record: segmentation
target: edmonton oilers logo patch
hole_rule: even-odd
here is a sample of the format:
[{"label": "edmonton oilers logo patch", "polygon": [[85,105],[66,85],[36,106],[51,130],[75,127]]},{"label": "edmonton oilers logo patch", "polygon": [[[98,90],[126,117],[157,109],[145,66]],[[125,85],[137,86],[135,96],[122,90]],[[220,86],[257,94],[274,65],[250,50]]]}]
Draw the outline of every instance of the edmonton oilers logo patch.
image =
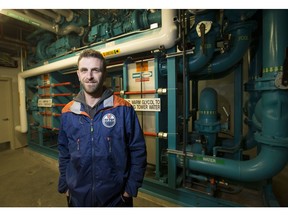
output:
[{"label": "edmonton oilers logo patch", "polygon": [[105,114],[102,119],[102,123],[105,127],[109,128],[113,127],[116,123],[116,118],[113,114],[109,113],[107,114]]}]

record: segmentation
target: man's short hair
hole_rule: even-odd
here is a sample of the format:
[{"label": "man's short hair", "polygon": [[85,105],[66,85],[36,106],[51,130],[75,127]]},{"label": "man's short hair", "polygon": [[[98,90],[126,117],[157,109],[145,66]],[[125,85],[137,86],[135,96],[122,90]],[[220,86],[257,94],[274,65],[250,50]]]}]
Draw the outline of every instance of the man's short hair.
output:
[{"label": "man's short hair", "polygon": [[82,58],[92,57],[93,58],[97,58],[101,60],[102,60],[103,72],[106,72],[106,60],[102,54],[101,53],[101,52],[91,49],[85,49],[87,50],[83,50],[80,54],[78,58],[77,65],[78,67],[79,65],[79,63]]}]

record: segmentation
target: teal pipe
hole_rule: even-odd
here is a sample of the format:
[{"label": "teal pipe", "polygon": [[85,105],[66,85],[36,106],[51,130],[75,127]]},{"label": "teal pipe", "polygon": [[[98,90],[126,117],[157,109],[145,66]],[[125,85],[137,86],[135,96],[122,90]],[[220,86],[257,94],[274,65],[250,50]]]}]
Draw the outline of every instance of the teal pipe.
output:
[{"label": "teal pipe", "polygon": [[[167,61],[168,73],[169,75],[167,81],[168,92],[167,93],[167,99],[168,103],[167,105],[168,109],[167,111],[168,117],[167,115],[168,121],[167,119],[168,127],[168,149],[173,149],[173,150],[177,149],[177,145],[179,137],[177,134],[178,130],[177,129],[178,122],[177,121],[177,110],[178,112],[177,105],[177,81],[176,62],[176,58],[168,58]],[[176,155],[170,154],[168,156],[168,184],[169,188],[173,188],[175,189],[177,184],[175,176],[177,176],[176,161],[177,160]],[[176,51],[174,46],[174,48],[172,48],[167,52],[171,52],[173,53]]]},{"label": "teal pipe", "polygon": [[[288,147],[287,142],[288,144],[288,91],[276,88],[274,84],[275,78],[279,72],[283,71],[283,65],[285,58],[286,49],[288,46],[288,31],[286,27],[286,21],[288,18],[288,12],[285,10],[264,10],[263,13],[263,76],[258,81],[258,87],[264,86],[261,99],[258,103],[261,103],[261,113],[256,113],[260,116],[263,130],[255,135],[256,140],[262,143],[271,144],[278,146],[283,146]],[[269,85],[266,85],[268,80]]]},{"label": "teal pipe", "polygon": [[[263,145],[259,154],[256,158],[250,160],[244,161],[238,161],[229,159],[225,159],[217,157],[198,155],[200,154],[194,154],[192,158],[187,161],[188,166],[190,170],[197,171],[215,176],[224,177],[232,180],[236,180],[246,182],[260,181],[262,180],[271,178],[281,171],[285,167],[288,160],[288,152],[287,148],[279,148],[267,145]],[[181,166],[180,159],[178,165]]]},{"label": "teal pipe", "polygon": [[242,64],[239,64],[235,70],[234,77],[234,142],[235,146],[239,146],[240,147],[242,141],[243,121],[243,86],[243,75]]},{"label": "teal pipe", "polygon": [[255,90],[255,79],[259,74],[261,70],[262,66],[262,38],[260,37],[257,42],[255,40],[255,46],[252,46],[249,51],[251,58],[251,64],[249,65],[248,74],[248,79],[249,79],[247,83],[245,83],[245,89],[249,94],[249,99],[246,104],[246,108],[247,116],[246,122],[248,126],[248,131],[245,137],[245,149],[251,149],[257,145],[257,142],[255,142],[254,135],[255,131],[257,131],[259,127],[257,127],[259,122],[254,123],[253,118],[255,111],[256,105],[261,95],[260,91]]},{"label": "teal pipe", "polygon": [[199,112],[199,119],[194,122],[195,126],[195,130],[204,135],[205,136],[207,141],[206,148],[208,154],[212,154],[213,148],[215,144],[217,136],[217,133],[220,132],[221,128],[221,124],[219,120],[218,121],[217,100],[217,92],[212,88],[207,88],[203,89],[200,95]]},{"label": "teal pipe", "polygon": [[206,88],[204,89],[203,89],[200,95],[199,112],[199,116],[198,120],[195,121],[195,130],[201,133],[215,134],[221,131],[221,124],[219,120],[218,121],[217,100],[217,92],[212,88]]},{"label": "teal pipe", "polygon": [[287,137],[288,135],[288,92],[283,90],[281,91],[271,91],[263,92],[262,97],[262,134],[265,134],[265,136],[276,137]]},{"label": "teal pipe", "polygon": [[[195,47],[194,52],[195,54],[189,56],[187,62],[187,73],[191,75],[200,70],[206,65],[207,65],[212,58],[215,50],[216,36],[218,29],[218,25],[216,21],[216,11],[212,10],[212,12],[196,15],[195,20],[195,27],[199,23],[204,20],[208,20],[213,22],[212,26],[210,30],[206,35],[205,33],[205,42],[203,48],[202,45],[202,39],[198,35],[196,32],[195,28],[189,33],[189,37],[190,41],[195,41]],[[183,64],[181,60],[180,59],[179,67],[179,71],[183,71]]]},{"label": "teal pipe", "polygon": [[221,72],[225,72],[229,69],[234,66],[241,60],[248,49],[251,41],[251,34],[254,28],[254,22],[247,22],[243,23],[233,24],[228,31],[228,33],[231,33],[232,37],[232,42],[230,50],[223,54],[221,54],[215,57],[211,63],[206,68],[196,74],[199,76],[204,76],[206,80],[208,75],[212,75],[214,78],[217,73],[218,76]]},{"label": "teal pipe", "polygon": [[267,144],[277,146],[283,146],[288,147],[287,142],[288,144],[288,111],[287,113],[288,107],[288,92],[284,90],[274,90],[270,91],[264,91],[262,94],[261,100],[258,102],[261,107],[260,111],[261,111],[261,123],[262,128],[261,132],[255,134],[256,141]]},{"label": "teal pipe", "polygon": [[255,128],[259,131],[263,130],[262,129],[262,116],[261,118],[262,112],[262,99],[259,99],[255,106],[254,113],[252,117],[252,121]]},{"label": "teal pipe", "polygon": [[[274,85],[265,86],[265,82],[270,79],[273,84],[273,79],[284,61],[285,50],[288,45],[288,32],[285,26],[284,21],[288,19],[288,12],[281,10],[264,10],[263,19],[263,35],[269,35],[263,38],[263,79],[259,78],[258,85],[264,85],[265,89],[262,93],[261,98],[256,105],[254,118],[261,132],[255,134],[255,140],[261,144],[260,152],[255,158],[245,161],[239,161],[215,157],[205,156],[196,154],[187,162],[190,170],[241,181],[259,181],[271,178],[280,172],[286,165],[288,161],[288,150],[287,146],[288,140],[287,138],[288,134],[288,97],[287,90],[279,90]],[[272,68],[267,71],[265,67]],[[256,90],[258,90],[256,85]]]},{"label": "teal pipe", "polygon": [[287,26],[288,14],[287,10],[263,10],[263,77],[270,77],[274,79],[274,73],[280,72],[283,68],[283,64],[285,57],[285,51],[288,46],[288,33]]},{"label": "teal pipe", "polygon": [[200,94],[199,113],[199,118],[196,122],[208,125],[211,123],[213,123],[214,124],[217,120],[217,92],[212,88],[208,88],[210,87],[203,89]]},{"label": "teal pipe", "polygon": [[[188,57],[188,62],[187,66],[188,66],[187,72],[191,74],[189,75],[192,75],[201,69],[206,65],[207,65],[212,58],[214,53],[215,48],[214,46],[216,38],[216,33],[214,32],[210,32],[212,33],[208,33],[206,37],[206,42],[204,46],[205,51],[205,55],[204,53],[201,46],[201,38],[197,39],[195,42],[195,55],[191,56]],[[180,64],[180,69],[184,66]]]}]

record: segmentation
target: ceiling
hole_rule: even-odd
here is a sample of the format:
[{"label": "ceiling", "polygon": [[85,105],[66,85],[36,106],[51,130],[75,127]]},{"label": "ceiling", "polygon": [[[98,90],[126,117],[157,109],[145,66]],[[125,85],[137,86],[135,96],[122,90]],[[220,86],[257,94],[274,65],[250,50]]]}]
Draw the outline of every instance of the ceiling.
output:
[{"label": "ceiling", "polygon": [[28,45],[25,41],[25,37],[27,36],[37,29],[37,27],[21,21],[10,17],[3,14],[0,14],[0,47],[1,53],[5,53],[10,55],[13,57],[19,57],[20,53],[21,47],[24,48]]},{"label": "ceiling", "polygon": [[[54,9],[36,10],[30,9],[20,10],[22,9],[8,10],[0,10],[0,66],[5,67],[14,67],[18,66],[14,64],[15,59],[20,58],[22,52],[22,56],[30,45],[25,38],[39,28],[33,24],[25,22],[7,15],[7,11],[14,11],[27,15],[27,17],[31,16],[35,18],[42,19],[47,22],[51,23],[55,23],[55,19],[52,18],[38,11],[43,11],[52,13],[57,14]],[[88,10],[78,10],[72,9],[74,10],[68,10],[78,13],[87,13],[88,15]]]}]

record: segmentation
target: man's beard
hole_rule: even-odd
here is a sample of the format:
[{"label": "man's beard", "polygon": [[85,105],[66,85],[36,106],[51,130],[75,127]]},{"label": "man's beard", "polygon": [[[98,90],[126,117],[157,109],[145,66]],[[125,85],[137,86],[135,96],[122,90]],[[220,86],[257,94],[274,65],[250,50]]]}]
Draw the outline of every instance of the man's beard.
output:
[{"label": "man's beard", "polygon": [[[92,95],[97,93],[101,93],[99,92],[102,88],[102,85],[103,84],[94,82],[86,83],[88,82],[82,82],[82,86],[85,92]],[[90,83],[91,83],[93,84],[91,85]]]}]

